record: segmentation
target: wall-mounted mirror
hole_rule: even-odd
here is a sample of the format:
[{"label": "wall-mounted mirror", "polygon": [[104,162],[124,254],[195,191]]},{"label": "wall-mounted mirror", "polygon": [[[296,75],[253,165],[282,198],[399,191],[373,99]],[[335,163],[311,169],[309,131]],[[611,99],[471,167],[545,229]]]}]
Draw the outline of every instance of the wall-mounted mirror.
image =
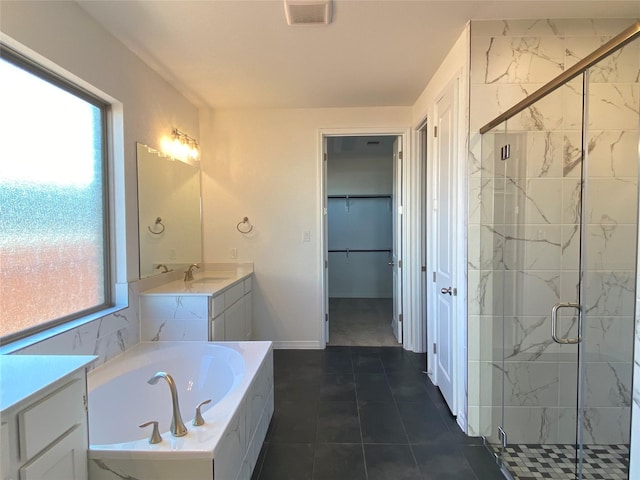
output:
[{"label": "wall-mounted mirror", "polygon": [[139,221],[139,237],[140,279],[174,270],[182,269],[189,264],[202,262],[201,208],[200,173],[199,163],[190,164],[175,160],[143,144],[137,144],[138,205]]}]

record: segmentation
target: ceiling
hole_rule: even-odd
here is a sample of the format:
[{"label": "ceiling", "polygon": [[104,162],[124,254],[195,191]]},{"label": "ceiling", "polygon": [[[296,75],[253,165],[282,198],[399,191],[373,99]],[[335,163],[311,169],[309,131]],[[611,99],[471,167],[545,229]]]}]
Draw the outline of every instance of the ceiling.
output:
[{"label": "ceiling", "polygon": [[470,19],[640,17],[640,2],[636,0],[497,0],[333,0],[333,22],[327,26],[288,26],[285,19],[283,0],[121,0],[78,0],[78,4],[89,14],[168,81],[179,89],[196,105],[217,108],[297,108],[322,107],[412,106]]}]

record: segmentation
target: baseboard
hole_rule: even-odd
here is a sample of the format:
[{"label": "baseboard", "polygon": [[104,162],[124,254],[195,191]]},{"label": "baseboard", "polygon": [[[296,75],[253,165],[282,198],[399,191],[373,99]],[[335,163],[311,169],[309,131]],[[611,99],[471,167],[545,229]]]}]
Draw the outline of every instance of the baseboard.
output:
[{"label": "baseboard", "polygon": [[324,347],[320,342],[314,341],[273,341],[273,348],[276,349],[323,349]]},{"label": "baseboard", "polygon": [[456,417],[456,421],[464,433],[468,435],[467,430],[467,421],[466,416],[464,412],[459,412],[457,416]]}]

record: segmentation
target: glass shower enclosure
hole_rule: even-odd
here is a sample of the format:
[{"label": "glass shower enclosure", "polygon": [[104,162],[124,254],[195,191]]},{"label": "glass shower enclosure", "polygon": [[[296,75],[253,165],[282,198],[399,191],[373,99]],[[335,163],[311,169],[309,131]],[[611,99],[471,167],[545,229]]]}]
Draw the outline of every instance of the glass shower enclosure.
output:
[{"label": "glass shower enclosure", "polygon": [[485,282],[485,300],[480,320],[484,326],[483,347],[486,357],[480,369],[480,393],[485,437],[507,478],[532,478],[534,472],[551,479],[628,478],[636,274],[640,100],[640,43],[638,23],[634,34],[630,29],[591,55],[583,67],[551,83],[546,92],[486,126],[482,132],[481,275]]}]

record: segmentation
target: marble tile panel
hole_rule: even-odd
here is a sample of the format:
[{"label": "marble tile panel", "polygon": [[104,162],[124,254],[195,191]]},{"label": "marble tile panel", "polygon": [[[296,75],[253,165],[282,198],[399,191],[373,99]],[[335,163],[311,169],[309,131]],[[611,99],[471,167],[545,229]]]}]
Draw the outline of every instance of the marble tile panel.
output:
[{"label": "marble tile panel", "polygon": [[606,18],[584,19],[575,18],[571,19],[559,19],[553,21],[562,35],[566,37],[572,36],[589,37],[612,36],[616,35],[633,24],[636,20],[632,18]]},{"label": "marble tile panel", "polygon": [[504,364],[504,406],[518,406],[555,407],[558,401],[558,365],[554,362],[531,361],[525,362],[515,362],[509,361]]},{"label": "marble tile panel", "polygon": [[516,19],[510,19],[508,20],[480,20],[471,22],[471,37],[492,36],[558,36],[561,32],[560,27],[561,21],[549,19],[526,19],[522,20]]},{"label": "marble tile panel", "polygon": [[562,227],[558,225],[508,225],[504,227],[505,233],[503,253],[503,263],[508,270],[546,270],[557,271],[561,263],[562,247]]},{"label": "marble tile panel", "polygon": [[586,264],[588,270],[603,271],[634,271],[633,261],[636,251],[636,241],[637,229],[636,225],[619,224],[609,217],[605,217],[599,225],[591,225],[587,226],[586,253]]},{"label": "marble tile panel", "polygon": [[[640,42],[636,40],[613,53],[590,68],[590,82],[603,83],[636,83],[640,77]],[[610,35],[604,36],[582,37],[566,37],[565,42],[565,69],[572,66],[611,39]]]},{"label": "marble tile panel", "polygon": [[563,39],[552,36],[523,36],[476,37],[471,46],[471,56],[472,60],[471,79],[471,84],[516,83],[543,83],[563,72],[564,58]]},{"label": "marble tile panel", "polygon": [[638,177],[638,153],[639,131],[635,130],[590,130],[588,144],[588,178],[601,177]]},{"label": "marble tile panel", "polygon": [[619,363],[587,362],[585,365],[585,379],[584,404],[587,408],[608,407],[630,407],[631,403],[632,367],[631,363]]},{"label": "marble tile panel", "polygon": [[603,317],[614,317],[618,316],[632,318],[633,314],[633,294],[635,287],[635,278],[632,272],[589,272],[586,276],[586,294],[585,309],[592,318]]},{"label": "marble tile panel", "polygon": [[504,255],[505,239],[504,226],[482,225],[477,227],[479,234],[479,267],[485,270],[501,270],[504,266]]},{"label": "marble tile panel", "polygon": [[468,389],[469,395],[473,395],[476,404],[481,406],[494,405],[501,399],[502,382],[501,363],[489,362],[481,361],[483,362],[473,362],[473,369],[474,375],[469,375],[468,380]]},{"label": "marble tile panel", "polygon": [[226,479],[236,478],[238,472],[241,468],[248,444],[248,440],[245,435],[246,431],[246,398],[241,403],[230,421],[217,446],[214,451],[214,467],[215,477]]},{"label": "marble tile panel", "polygon": [[504,291],[505,301],[504,311],[506,315],[544,316],[549,314],[551,307],[558,301],[560,294],[561,276],[559,272],[539,271],[506,271],[505,276],[505,287]]},{"label": "marble tile panel", "polygon": [[141,341],[206,341],[208,338],[208,321],[205,319],[161,318],[154,317],[143,321],[141,325]]},{"label": "marble tile panel", "polygon": [[640,105],[640,83],[631,84],[591,83],[589,87],[589,128],[596,130],[637,130]]},{"label": "marble tile panel", "polygon": [[634,332],[633,317],[624,317],[620,316],[612,317],[604,317],[590,314],[590,312],[585,315],[583,328],[584,336],[583,344],[584,352],[584,357],[587,362],[620,362],[629,363],[633,355]]},{"label": "marble tile panel", "polygon": [[525,177],[530,178],[563,177],[564,140],[564,136],[563,132],[541,131],[543,132],[528,132],[526,138],[526,156],[523,160],[527,163],[524,171]]},{"label": "marble tile panel", "polygon": [[588,201],[587,217],[590,224],[613,223],[635,225],[637,220],[637,180],[628,178],[593,178],[589,180],[589,187],[588,198],[594,200]]},{"label": "marble tile panel", "polygon": [[[525,83],[523,84],[504,84],[470,85],[471,96],[470,115],[470,132],[479,131],[481,127],[544,85],[544,83]],[[544,115],[535,109],[524,114],[525,120],[515,121],[510,121],[510,129],[523,130],[545,130],[542,127]],[[526,128],[530,125],[539,126],[539,128]]]},{"label": "marble tile panel", "polygon": [[565,361],[559,362],[557,366],[558,370],[559,382],[557,407],[561,409],[577,409],[578,399],[578,384],[580,372],[578,364],[578,356],[577,354],[564,357]]},{"label": "marble tile panel", "polygon": [[559,409],[556,407],[542,407],[530,406],[522,407],[513,406],[504,408],[504,428],[508,435],[509,443],[525,443],[544,444],[557,443],[558,437],[559,415]]},{"label": "marble tile panel", "polygon": [[563,189],[563,180],[558,178],[526,179],[527,180],[508,179],[505,190],[505,224],[539,224],[556,225],[561,223],[562,217],[561,205]]},{"label": "marble tile panel", "polygon": [[581,223],[581,195],[582,191],[580,177],[565,177],[562,181],[562,199],[560,204],[561,206],[561,223],[568,225],[577,225]]},{"label": "marble tile panel", "polygon": [[502,291],[502,283],[504,276],[504,272],[499,270],[469,270],[468,275],[468,292],[469,302],[468,313],[471,315],[475,314],[480,315],[488,315],[501,314],[502,310],[502,303],[498,296],[493,294],[494,291]]},{"label": "marble tile panel", "polygon": [[630,428],[630,407],[600,407],[598,408],[586,408],[584,414],[584,439],[586,444],[624,444],[629,442]]},{"label": "marble tile panel", "polygon": [[476,405],[474,406],[469,406],[468,410],[467,435],[476,437],[483,436],[490,442],[496,439],[492,432],[497,431],[498,420],[493,418],[492,413],[494,409],[490,407],[484,407]]},{"label": "marble tile panel", "polygon": [[505,318],[503,328],[499,324],[503,319],[496,319],[497,324],[495,329],[504,328],[504,357],[506,361],[529,362],[554,362],[558,360],[559,345],[553,342],[551,335],[551,325],[550,314],[538,316],[517,316]]}]

